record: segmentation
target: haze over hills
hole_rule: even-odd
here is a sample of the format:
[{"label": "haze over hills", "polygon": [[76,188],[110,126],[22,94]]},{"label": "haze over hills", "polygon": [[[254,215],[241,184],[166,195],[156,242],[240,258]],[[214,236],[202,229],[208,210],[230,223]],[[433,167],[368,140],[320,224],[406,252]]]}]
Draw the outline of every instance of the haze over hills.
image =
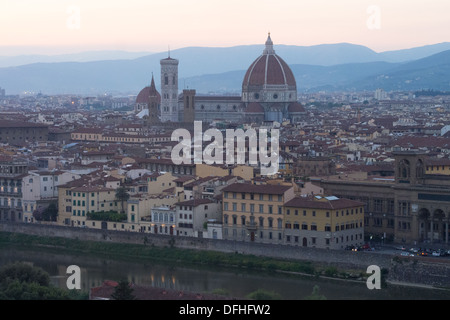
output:
[{"label": "haze over hills", "polygon": [[[378,53],[364,46],[343,43],[339,44],[327,44],[307,47],[280,45],[274,45],[275,52],[289,64],[296,78],[298,91],[335,90],[374,90],[379,87],[388,90],[416,90],[425,89],[450,90],[450,42],[408,49]],[[52,94],[66,93],[79,94],[117,93],[136,94],[145,86],[149,84],[153,72],[156,85],[160,87],[160,60],[168,56],[168,52],[164,52],[129,58],[125,58],[129,54],[146,54],[144,53],[105,52],[104,58],[120,54],[122,58],[99,60],[102,56],[100,52],[96,52],[58,58],[73,59],[72,62],[35,63],[18,66],[0,68],[0,87],[5,88],[8,94],[17,94],[24,91],[31,91]],[[243,77],[247,68],[262,52],[264,45],[249,45],[223,48],[189,47],[171,51],[170,56],[179,60],[179,89],[189,88],[196,89],[198,93],[219,92],[240,92]],[[84,62],[90,59],[96,60]]]},{"label": "haze over hills", "polygon": [[[35,63],[43,63],[66,62],[84,62],[108,60],[114,60],[133,59],[151,54],[150,52],[133,52],[114,50],[100,50],[98,51],[87,51],[69,54],[47,55],[40,54],[26,55],[0,55],[0,68],[7,67],[17,66]],[[2,47],[0,47],[0,52],[2,52]]]}]

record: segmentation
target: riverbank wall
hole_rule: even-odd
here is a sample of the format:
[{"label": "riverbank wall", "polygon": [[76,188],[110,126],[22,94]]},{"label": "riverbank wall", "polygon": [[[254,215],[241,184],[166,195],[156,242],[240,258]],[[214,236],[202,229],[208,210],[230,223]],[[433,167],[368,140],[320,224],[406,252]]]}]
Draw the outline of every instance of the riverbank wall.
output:
[{"label": "riverbank wall", "polygon": [[0,222],[0,231],[50,237],[57,237],[90,241],[152,245],[159,247],[173,247],[187,249],[216,251],[220,252],[250,255],[292,260],[307,261],[327,266],[333,266],[339,268],[354,269],[366,271],[370,265],[376,265],[388,271],[387,280],[450,288],[450,260],[433,261],[422,257],[401,257],[389,254],[361,251],[357,252],[341,250],[332,250],[260,243],[186,237],[161,235],[135,232],[104,230],[50,225],[9,222]]}]

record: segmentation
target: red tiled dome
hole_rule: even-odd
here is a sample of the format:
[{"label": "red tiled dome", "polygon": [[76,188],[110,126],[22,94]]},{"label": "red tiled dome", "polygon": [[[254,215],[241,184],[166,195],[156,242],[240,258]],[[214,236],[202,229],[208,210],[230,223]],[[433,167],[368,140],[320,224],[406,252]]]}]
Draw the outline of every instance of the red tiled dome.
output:
[{"label": "red tiled dome", "polygon": [[152,78],[151,85],[146,87],[141,90],[137,96],[136,101],[137,104],[144,103],[149,103],[150,99],[150,96],[157,96],[159,104],[161,101],[161,97],[159,93],[156,89],[156,88],[153,77]]},{"label": "red tiled dome", "polygon": [[284,60],[274,53],[272,41],[269,36],[266,42],[266,47],[262,55],[253,62],[248,69],[244,77],[243,83],[243,87],[269,85],[287,85],[291,87],[296,87],[296,82],[292,71]]}]

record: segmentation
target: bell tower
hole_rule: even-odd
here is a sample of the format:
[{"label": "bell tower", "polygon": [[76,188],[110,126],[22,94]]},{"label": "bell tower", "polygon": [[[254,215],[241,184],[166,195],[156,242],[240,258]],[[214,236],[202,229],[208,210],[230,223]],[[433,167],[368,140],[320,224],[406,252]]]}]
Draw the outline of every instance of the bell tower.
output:
[{"label": "bell tower", "polygon": [[178,115],[178,65],[179,61],[170,57],[170,50],[168,58],[160,60],[161,70],[161,121],[164,122],[170,121],[171,122],[179,122]]}]

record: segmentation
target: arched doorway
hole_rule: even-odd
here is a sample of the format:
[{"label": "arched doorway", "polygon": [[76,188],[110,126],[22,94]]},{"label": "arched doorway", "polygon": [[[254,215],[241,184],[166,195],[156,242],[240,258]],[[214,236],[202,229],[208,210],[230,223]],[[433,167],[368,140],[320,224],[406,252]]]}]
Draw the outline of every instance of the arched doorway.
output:
[{"label": "arched doorway", "polygon": [[302,243],[303,247],[307,247],[307,238],[305,237],[303,237]]}]

